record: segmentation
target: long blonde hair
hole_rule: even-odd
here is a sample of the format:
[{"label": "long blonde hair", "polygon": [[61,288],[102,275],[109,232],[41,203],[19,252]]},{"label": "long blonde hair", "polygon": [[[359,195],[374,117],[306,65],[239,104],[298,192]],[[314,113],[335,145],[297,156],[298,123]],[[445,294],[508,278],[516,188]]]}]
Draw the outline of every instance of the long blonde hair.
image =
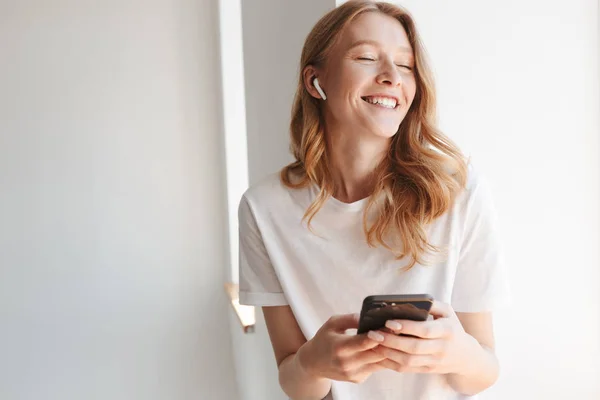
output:
[{"label": "long blonde hair", "polygon": [[[363,226],[367,242],[371,246],[381,245],[393,252],[398,260],[409,255],[410,259],[405,268],[410,269],[417,263],[426,264],[425,252],[439,252],[443,250],[429,243],[425,229],[428,224],[445,213],[452,205],[459,192],[465,187],[467,178],[467,163],[460,149],[436,127],[436,97],[432,73],[427,63],[425,51],[417,32],[413,18],[402,8],[385,2],[359,1],[351,0],[332,10],[320,19],[306,38],[301,57],[300,76],[294,100],[290,127],[291,135],[291,151],[296,160],[281,170],[281,180],[287,187],[300,189],[314,183],[320,190],[315,200],[306,211],[305,217],[308,221],[308,227],[316,214],[335,191],[334,183],[329,170],[325,131],[319,101],[311,96],[304,85],[303,72],[308,65],[323,66],[336,41],[346,26],[361,14],[368,12],[379,12],[397,19],[405,29],[415,57],[416,94],[409,110],[393,138],[387,155],[376,170],[376,183],[364,213]],[[367,214],[373,206],[378,211],[372,223],[368,222]]]}]

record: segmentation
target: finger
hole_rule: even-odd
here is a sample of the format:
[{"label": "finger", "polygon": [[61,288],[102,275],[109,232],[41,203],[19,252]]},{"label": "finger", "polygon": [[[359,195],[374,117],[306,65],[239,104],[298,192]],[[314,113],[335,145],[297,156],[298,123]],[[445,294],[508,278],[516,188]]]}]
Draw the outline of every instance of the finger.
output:
[{"label": "finger", "polygon": [[387,368],[379,363],[386,360],[385,359],[379,362],[364,365],[361,367],[356,371],[356,375],[363,376],[367,376],[367,377],[373,373]]},{"label": "finger", "polygon": [[406,367],[418,367],[431,366],[435,364],[437,360],[434,356],[428,355],[413,355],[392,349],[386,348],[379,348],[375,351],[385,356],[386,359],[391,360],[397,363]]},{"label": "finger", "polygon": [[343,354],[349,354],[369,350],[374,348],[378,346],[380,342],[373,340],[366,335],[362,334],[360,335],[351,336],[344,340],[341,345],[343,349]]},{"label": "finger", "polygon": [[435,371],[434,365],[413,366],[400,364],[390,359],[386,359],[376,364],[382,367],[388,369],[401,373],[430,373]]},{"label": "finger", "polygon": [[454,312],[453,308],[448,304],[438,301],[433,301],[431,308],[429,313],[435,317],[450,317]]},{"label": "finger", "polygon": [[361,368],[369,364],[375,364],[387,358],[383,355],[378,353],[373,350],[368,350],[355,354],[352,358],[348,359],[346,365],[348,369],[355,370]]},{"label": "finger", "polygon": [[[381,327],[381,331],[389,333],[395,333],[394,329],[386,327],[382,328]],[[389,323],[389,320],[388,321]],[[387,325],[387,322],[386,323]]]},{"label": "finger", "polygon": [[350,366],[346,366],[345,370],[341,371],[341,375],[339,380],[349,381],[355,383],[361,383],[369,377],[373,373],[377,371],[385,369],[385,367],[376,363],[372,363],[359,366],[355,368],[351,368]]},{"label": "finger", "polygon": [[343,332],[348,329],[357,329],[358,327],[360,314],[354,313],[350,314],[336,315],[331,317],[327,322],[330,328],[338,332]]},{"label": "finger", "polygon": [[402,324],[400,320],[387,320],[385,324],[386,328],[382,329],[381,330],[385,332],[396,334],[396,335],[399,334],[402,328]]},{"label": "finger", "polygon": [[398,333],[415,336],[419,338],[428,339],[432,339],[443,338],[447,336],[451,333],[450,326],[448,318],[441,318],[436,320],[421,321],[399,320],[398,322],[402,325],[401,329],[396,331]]},{"label": "finger", "polygon": [[383,342],[381,342],[379,347],[385,347],[413,355],[434,355],[439,354],[442,350],[444,345],[444,341],[440,339],[426,339],[415,337],[399,336],[392,334],[381,332],[381,334],[384,338]]}]

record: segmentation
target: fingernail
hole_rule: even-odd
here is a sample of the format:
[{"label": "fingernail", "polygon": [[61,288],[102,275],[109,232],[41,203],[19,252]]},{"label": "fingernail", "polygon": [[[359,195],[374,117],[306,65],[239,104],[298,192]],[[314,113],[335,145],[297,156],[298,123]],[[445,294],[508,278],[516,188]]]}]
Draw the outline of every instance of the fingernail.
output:
[{"label": "fingernail", "polygon": [[402,327],[402,325],[396,321],[389,320],[387,321],[386,322],[386,326],[391,329],[396,330],[400,330]]},{"label": "fingernail", "polygon": [[373,340],[380,342],[383,342],[384,340],[384,336],[377,332],[373,331],[369,331],[368,333],[368,337]]}]

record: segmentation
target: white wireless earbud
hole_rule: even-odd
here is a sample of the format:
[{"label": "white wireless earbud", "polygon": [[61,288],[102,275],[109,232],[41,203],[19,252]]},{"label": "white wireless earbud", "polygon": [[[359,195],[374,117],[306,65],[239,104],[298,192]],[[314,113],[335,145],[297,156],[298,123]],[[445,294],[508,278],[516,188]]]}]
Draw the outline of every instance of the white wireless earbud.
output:
[{"label": "white wireless earbud", "polygon": [[320,86],[317,78],[316,77],[313,81],[313,83],[316,89],[324,101],[325,99],[326,101],[326,96],[324,92]]}]

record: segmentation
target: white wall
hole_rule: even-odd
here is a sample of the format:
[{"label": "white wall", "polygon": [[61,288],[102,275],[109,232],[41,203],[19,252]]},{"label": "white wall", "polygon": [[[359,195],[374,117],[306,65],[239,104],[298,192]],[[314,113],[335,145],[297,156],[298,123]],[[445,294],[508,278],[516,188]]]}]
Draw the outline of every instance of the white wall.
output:
[{"label": "white wall", "polygon": [[0,7],[0,356],[0,398],[8,400],[122,399],[126,400],[237,399],[228,331],[228,308],[222,287],[226,274],[226,218],[219,89],[217,0],[88,2],[4,1]]},{"label": "white wall", "polygon": [[312,0],[294,1],[260,0],[259,4],[242,3],[244,59],[246,98],[248,149],[250,185],[270,173],[275,172],[293,160],[289,151],[289,127],[293,97],[296,89],[301,52],[306,37],[319,18],[336,5],[333,0]]},{"label": "white wall", "polygon": [[248,187],[248,160],[244,76],[244,72],[241,15],[241,0],[219,0],[219,19],[221,74],[221,83],[223,107],[224,136],[226,168],[229,256],[229,272],[228,281],[237,283],[239,279],[238,262],[239,249],[238,226],[238,208],[240,199]]},{"label": "white wall", "polygon": [[417,0],[406,0],[401,2],[414,13],[433,61],[439,85],[439,105],[442,128],[461,144],[490,179],[500,214],[514,298],[513,307],[497,314],[497,339],[503,368],[500,381],[482,399],[528,398],[533,399],[600,399],[600,282],[599,265],[600,155],[599,151],[598,16],[596,0],[552,1],[541,0],[490,2],[473,1],[424,3]]}]

